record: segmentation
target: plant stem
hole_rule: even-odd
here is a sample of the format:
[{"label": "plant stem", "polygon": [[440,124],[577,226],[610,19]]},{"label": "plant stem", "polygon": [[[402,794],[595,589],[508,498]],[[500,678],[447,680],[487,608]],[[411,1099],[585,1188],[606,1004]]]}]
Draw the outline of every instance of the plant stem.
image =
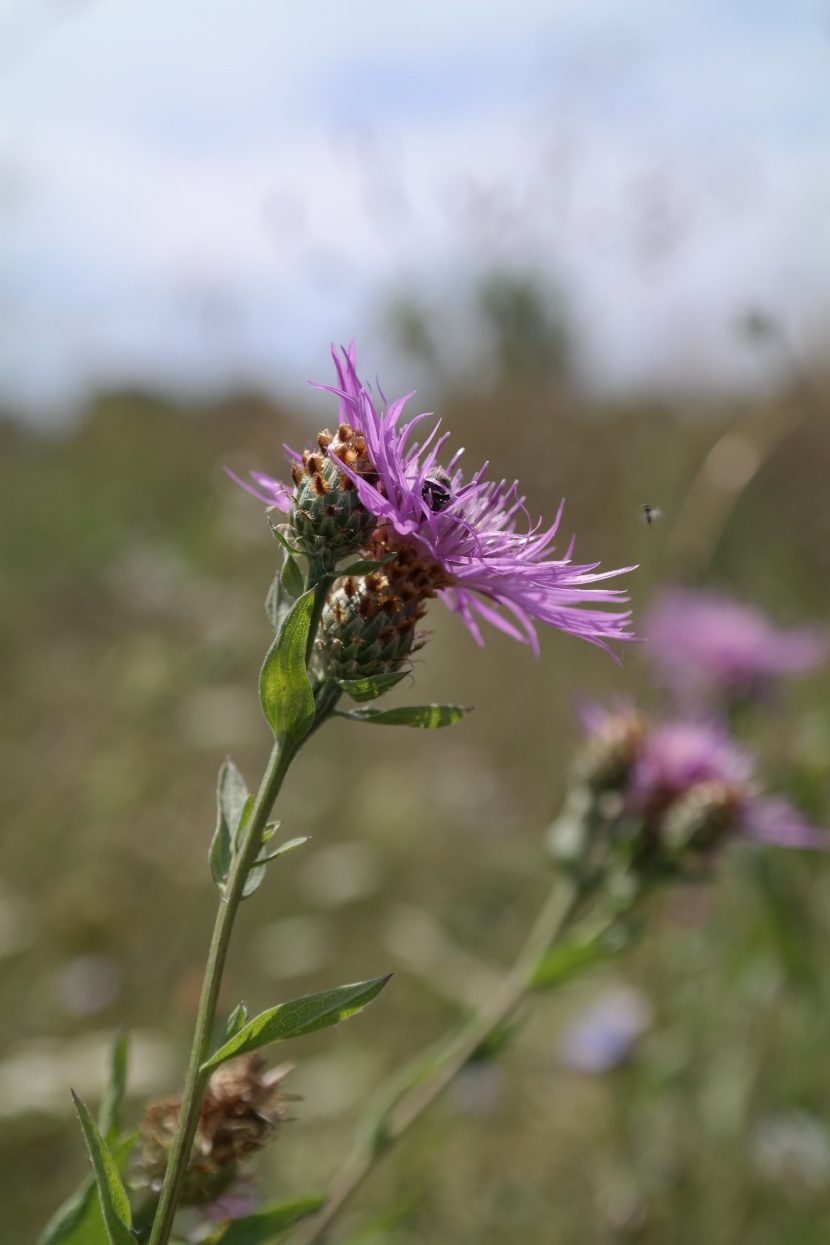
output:
[{"label": "plant stem", "polygon": [[371,1172],[377,1160],[420,1116],[444,1090],[482,1044],[510,1015],[531,987],[534,972],[541,958],[569,926],[585,895],[582,888],[560,878],[550,892],[515,963],[496,990],[483,1004],[476,1014],[433,1055],[417,1060],[415,1078],[409,1076],[401,1089],[399,1076],[394,1077],[385,1108],[346,1161],[330,1186],[326,1203],[318,1214],[306,1222],[292,1238],[293,1245],[311,1245],[323,1239],[327,1230],[357,1189]]},{"label": "plant stem", "polygon": [[149,1245],[167,1245],[185,1176],[209,1073],[202,1073],[201,1066],[208,1057],[222,975],[236,915],[248,875],[261,846],[263,832],[286,773],[298,747],[276,740],[238,851],[234,859],[216,919],[206,968],[176,1135],[171,1149],[164,1183],[155,1217]]}]

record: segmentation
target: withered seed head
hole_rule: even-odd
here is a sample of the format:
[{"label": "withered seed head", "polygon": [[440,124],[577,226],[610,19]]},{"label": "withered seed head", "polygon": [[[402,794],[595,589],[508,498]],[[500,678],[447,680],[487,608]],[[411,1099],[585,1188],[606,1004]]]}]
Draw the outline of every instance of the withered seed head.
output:
[{"label": "withered seed head", "polygon": [[[267,1071],[261,1054],[251,1053],[222,1066],[211,1077],[201,1109],[181,1199],[183,1205],[206,1205],[216,1200],[238,1174],[238,1165],[275,1137],[280,1123],[291,1119],[286,1106],[298,1096],[285,1093],[280,1084],[295,1065],[287,1064]],[[137,1182],[157,1193],[163,1180],[181,1109],[181,1098],[167,1098],[149,1104],[140,1128],[135,1161]]]}]

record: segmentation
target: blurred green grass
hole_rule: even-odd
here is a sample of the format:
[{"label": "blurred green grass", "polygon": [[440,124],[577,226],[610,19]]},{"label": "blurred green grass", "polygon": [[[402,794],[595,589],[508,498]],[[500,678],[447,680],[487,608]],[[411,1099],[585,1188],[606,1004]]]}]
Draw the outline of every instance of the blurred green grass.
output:
[{"label": "blurred green grass", "polygon": [[[102,1040],[121,1024],[137,1032],[139,1094],[176,1091],[183,1068],[216,896],[206,866],[217,766],[229,751],[253,784],[269,749],[254,690],[269,631],[262,605],[278,554],[259,505],[230,482],[221,468],[280,470],[282,442],[300,443],[337,417],[329,398],[294,413],[249,395],[201,409],[127,392],[97,399],[69,436],[46,438],[0,425],[0,690],[3,696],[0,879],[0,1193],[9,1240],[30,1240],[85,1170],[85,1157],[69,1107],[69,1085],[95,1100]],[[379,1230],[376,1240],[439,1245],[605,1241],[824,1244],[830,1206],[830,1151],[810,1179],[794,1160],[771,1175],[756,1160],[763,1122],[803,1112],[830,1128],[827,862],[771,850],[732,852],[713,891],[665,895],[639,948],[604,975],[537,1002],[490,1082],[437,1104],[355,1203],[354,1222],[390,1206],[402,1210],[399,1224]],[[223,991],[226,1009],[243,997],[254,1011],[309,990],[396,969],[393,985],[365,1016],[276,1054],[297,1059],[298,1118],[262,1160],[263,1187],[272,1198],[316,1192],[343,1157],[360,1105],[385,1072],[439,1034],[459,1013],[433,975],[431,920],[460,948],[457,978],[479,989],[519,944],[546,886],[539,839],[561,796],[577,695],[649,695],[641,651],[628,647],[620,670],[601,652],[559,633],[542,636],[542,657],[494,633],[479,651],[458,622],[434,606],[427,621],[434,634],[395,699],[472,702],[477,712],[447,733],[391,732],[333,722],[299,758],[278,808],[286,835],[312,834],[312,843],[280,863],[242,913]],[[827,617],[830,529],[825,483],[830,450],[827,391],[797,390],[775,402],[595,407],[566,392],[495,384],[489,393],[447,393],[439,409],[472,468],[489,457],[494,475],[520,478],[534,517],[567,498],[562,543],[575,531],[577,560],[641,566],[630,579],[634,610],[643,611],[657,583],[679,574],[754,598],[784,624]],[[797,688],[755,728],[769,766],[818,822],[830,823],[830,684],[826,673]],[[648,998],[655,1020],[632,1063],[603,1079],[566,1071],[556,1053],[562,1026],[609,980],[633,982]],[[699,471],[724,433],[762,440],[784,413],[789,423],[743,490],[722,532],[711,528],[723,490]],[[644,501],[666,512],[651,529],[640,520]]]}]

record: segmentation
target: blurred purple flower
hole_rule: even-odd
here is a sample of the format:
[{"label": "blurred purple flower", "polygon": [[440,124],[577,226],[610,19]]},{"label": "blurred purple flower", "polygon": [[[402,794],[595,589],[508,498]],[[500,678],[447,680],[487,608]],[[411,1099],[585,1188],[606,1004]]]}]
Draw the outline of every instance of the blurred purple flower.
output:
[{"label": "blurred purple flower", "polygon": [[639,756],[631,771],[627,796],[630,806],[647,817],[661,814],[681,798],[698,792],[716,796],[730,812],[730,831],[786,847],[827,848],[829,844],[825,834],[807,823],[787,801],[779,797],[766,797],[759,794],[753,782],[754,761],[751,755],[732,741],[721,724],[701,721],[673,721],[654,726],[644,734]]},{"label": "blurred purple flower", "polygon": [[632,792],[638,801],[647,804],[670,801],[700,782],[718,782],[729,786],[744,787],[753,773],[752,759],[746,752],[731,741],[720,723],[678,720],[653,726],[644,736],[641,751],[631,777]]},{"label": "blurred purple flower", "polygon": [[[354,342],[341,358],[333,351],[339,386],[321,386],[340,397],[340,421],[362,434],[376,476],[359,475],[338,458],[339,464],[355,485],[362,504],[379,519],[378,541],[388,549],[410,545],[431,573],[431,583],[451,611],[459,613],[479,645],[484,643],[478,623],[482,618],[513,638],[527,642],[538,652],[534,621],[544,622],[608,649],[608,641],[633,639],[627,628],[631,612],[608,612],[595,606],[627,599],[621,590],[594,587],[599,582],[635,568],[596,573],[597,564],[571,565],[572,544],[563,559],[550,558],[563,507],[549,529],[531,524],[516,484],[484,482],[485,466],[466,484],[458,467],[461,450],[443,467],[438,460],[449,434],[439,436],[436,424],[421,445],[411,440],[414,428],[429,415],[421,415],[398,426],[408,395],[378,411],[370,393],[357,377]],[[244,486],[268,504],[287,510],[290,495],[283,484],[259,473],[254,474],[255,487]],[[525,531],[516,530],[522,516],[528,520]]]},{"label": "blurred purple flower", "polygon": [[235,1178],[231,1185],[211,1203],[200,1208],[205,1221],[211,1225],[215,1225],[252,1214],[260,1208],[260,1200],[257,1196],[253,1181],[248,1176],[240,1176]]},{"label": "blurred purple flower", "polygon": [[650,1027],[652,1017],[648,1002],[640,992],[630,987],[620,986],[606,991],[567,1027],[560,1045],[560,1057],[566,1065],[580,1072],[595,1075],[610,1071],[624,1063],[630,1056],[637,1042]]},{"label": "blurred purple flower", "polygon": [[820,664],[827,655],[827,636],[816,628],[778,631],[760,610],[721,594],[674,588],[660,593],[646,620],[647,652],[663,681],[684,704],[698,704],[708,696],[739,698],[764,694],[780,677],[805,673]]}]

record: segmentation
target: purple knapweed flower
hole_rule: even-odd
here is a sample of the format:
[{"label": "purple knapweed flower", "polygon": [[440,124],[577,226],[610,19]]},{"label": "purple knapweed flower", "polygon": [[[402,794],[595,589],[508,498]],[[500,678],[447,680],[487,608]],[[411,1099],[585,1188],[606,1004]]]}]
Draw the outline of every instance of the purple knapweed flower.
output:
[{"label": "purple knapweed flower", "polygon": [[664,684],[686,705],[698,705],[710,696],[721,699],[739,699],[764,695],[781,677],[805,673],[820,664],[827,654],[827,637],[814,627],[779,632],[760,610],[722,594],[675,588],[660,593],[645,622],[646,650]]},{"label": "purple knapweed flower", "polygon": [[[572,543],[562,559],[551,556],[563,506],[551,527],[531,524],[516,483],[485,481],[486,464],[466,483],[458,466],[461,450],[443,466],[439,460],[449,434],[439,435],[437,423],[421,445],[413,440],[414,430],[428,415],[402,421],[403,408],[410,394],[378,410],[369,389],[357,377],[354,342],[341,358],[333,351],[339,385],[321,386],[340,397],[340,432],[357,433],[365,444],[366,463],[357,464],[322,441],[318,442],[326,453],[334,453],[339,467],[357,491],[361,503],[378,521],[371,548],[376,555],[401,549],[410,565],[415,561],[430,595],[439,595],[452,612],[459,613],[478,644],[484,643],[478,623],[481,619],[539,651],[534,622],[546,623],[608,649],[608,641],[633,639],[628,627],[631,612],[608,611],[596,607],[628,599],[621,590],[595,586],[634,567],[597,573],[598,564],[572,565]],[[292,494],[284,484],[260,473],[252,473],[256,487],[244,486],[268,504],[289,511]]]},{"label": "purple knapweed flower", "polygon": [[719,723],[700,721],[671,721],[655,725],[644,733],[638,757],[630,772],[626,800],[630,808],[651,819],[670,813],[701,817],[713,816],[727,832],[787,847],[828,848],[828,839],[824,833],[809,825],[786,799],[761,795],[753,780],[755,765],[751,755],[732,741]]}]

